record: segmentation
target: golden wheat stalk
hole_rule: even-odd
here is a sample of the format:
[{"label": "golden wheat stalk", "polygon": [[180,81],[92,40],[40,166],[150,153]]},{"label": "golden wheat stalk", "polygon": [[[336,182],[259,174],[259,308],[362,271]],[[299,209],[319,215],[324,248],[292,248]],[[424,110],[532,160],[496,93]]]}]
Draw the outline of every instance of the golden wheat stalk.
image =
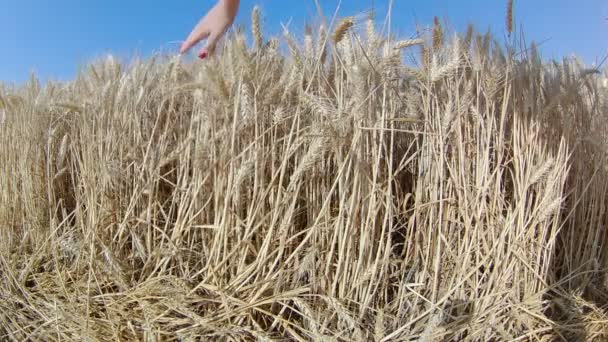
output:
[{"label": "golden wheat stalk", "polygon": [[[324,48],[333,38],[324,28],[305,32],[303,39],[285,35],[290,51],[281,50],[274,38],[252,58],[241,32],[229,37],[220,57],[201,64],[163,56],[125,66],[106,57],[68,82],[41,83],[33,79],[21,85],[0,86],[0,273],[0,340],[179,340],[398,341],[415,339],[477,342],[510,339],[565,340],[606,339],[608,315],[599,305],[608,295],[597,280],[606,278],[605,224],[608,195],[606,159],[606,69],[599,75],[574,58],[548,64],[534,49],[517,57],[503,53],[490,34],[478,35],[470,28],[464,41],[442,38],[441,47],[415,40],[396,41],[374,33],[383,44],[366,44],[348,21],[333,49]],[[423,66],[400,56],[400,50],[416,44],[425,49]],[[479,40],[474,52],[467,41]]]},{"label": "golden wheat stalk", "polygon": [[252,26],[252,32],[256,49],[261,50],[263,46],[263,39],[261,25],[261,16],[259,7],[257,5],[253,8],[251,16]]},{"label": "golden wheat stalk", "polygon": [[433,38],[433,50],[436,52],[440,50],[443,47],[444,43],[444,34],[442,26],[440,21],[438,17],[434,17]]},{"label": "golden wheat stalk", "polygon": [[424,43],[424,39],[416,38],[418,39],[413,39],[401,40],[394,43],[393,48],[393,49],[397,50],[401,50],[409,47],[419,45]]},{"label": "golden wheat stalk", "polygon": [[353,27],[354,23],[354,18],[350,17],[349,17],[342,19],[338,25],[336,27],[332,36],[332,41],[333,39],[334,44],[338,44],[345,36],[349,29]]}]

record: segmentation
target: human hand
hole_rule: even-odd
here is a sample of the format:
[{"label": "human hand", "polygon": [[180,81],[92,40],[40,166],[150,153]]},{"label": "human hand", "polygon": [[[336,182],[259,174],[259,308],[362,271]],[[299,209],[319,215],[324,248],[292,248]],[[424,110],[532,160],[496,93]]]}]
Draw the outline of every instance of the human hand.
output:
[{"label": "human hand", "polygon": [[239,4],[239,0],[219,0],[217,4],[200,20],[181,47],[180,50],[181,55],[185,53],[202,40],[207,39],[205,47],[200,50],[198,54],[199,58],[203,59],[210,55],[214,52],[216,45],[219,40],[233,23],[238,11]]}]

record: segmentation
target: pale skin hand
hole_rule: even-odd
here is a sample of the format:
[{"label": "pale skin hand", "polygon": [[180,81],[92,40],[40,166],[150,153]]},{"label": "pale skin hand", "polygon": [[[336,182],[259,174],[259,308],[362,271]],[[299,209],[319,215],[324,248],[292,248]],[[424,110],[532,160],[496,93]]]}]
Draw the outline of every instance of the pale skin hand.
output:
[{"label": "pale skin hand", "polygon": [[210,55],[214,52],[216,45],[219,40],[233,23],[238,11],[239,4],[239,0],[219,0],[215,6],[205,15],[195,27],[186,40],[182,45],[180,49],[181,54],[185,53],[202,40],[207,39],[206,46],[199,51],[198,57],[203,59]]}]

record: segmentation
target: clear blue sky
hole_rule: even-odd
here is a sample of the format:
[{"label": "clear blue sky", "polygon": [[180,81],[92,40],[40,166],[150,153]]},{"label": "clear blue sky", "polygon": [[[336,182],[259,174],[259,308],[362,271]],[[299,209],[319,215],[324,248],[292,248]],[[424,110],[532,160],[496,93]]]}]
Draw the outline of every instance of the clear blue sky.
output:
[{"label": "clear blue sky", "polygon": [[[182,0],[176,1],[138,0],[4,0],[0,13],[0,81],[20,82],[28,78],[30,72],[35,71],[41,78],[65,80],[72,78],[78,67],[95,57],[108,53],[124,57],[136,55],[147,56],[155,52],[176,49],[192,27],[215,0]],[[523,25],[527,40],[543,41],[549,39],[542,47],[543,57],[558,57],[575,53],[590,63],[600,59],[608,52],[608,0],[515,0],[517,25]],[[392,15],[392,30],[407,37],[414,33],[416,24],[429,25],[435,15],[446,20],[456,29],[463,30],[469,21],[481,29],[491,28],[498,37],[504,34],[506,0],[422,0],[418,1],[394,0]],[[265,32],[275,33],[280,31],[280,24],[291,21],[292,32],[302,32],[302,23],[316,18],[315,0],[242,0],[242,9],[236,22],[248,26],[250,10],[256,3],[263,9]],[[356,15],[372,8],[372,0],[343,0],[340,15]],[[373,0],[378,16],[385,16],[389,0]],[[339,0],[319,0],[328,15],[338,4]]]}]

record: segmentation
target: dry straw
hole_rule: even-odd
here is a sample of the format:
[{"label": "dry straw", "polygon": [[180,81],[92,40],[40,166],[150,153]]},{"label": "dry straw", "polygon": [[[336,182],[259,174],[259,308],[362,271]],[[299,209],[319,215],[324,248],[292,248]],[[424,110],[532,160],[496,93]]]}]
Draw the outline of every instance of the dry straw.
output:
[{"label": "dry straw", "polygon": [[[532,49],[516,47],[523,55],[505,54],[491,35],[470,29],[452,40],[436,18],[431,40],[383,38],[370,19],[362,26],[370,44],[357,34],[355,18],[340,19],[332,35],[324,26],[306,31],[302,42],[285,30],[285,36],[264,41],[258,8],[252,12],[252,47],[248,47],[243,31],[228,36],[218,58],[199,64],[161,56],[123,66],[114,58],[95,61],[71,82],[42,84],[34,79],[21,86],[0,89],[0,340],[38,340],[369,341],[605,340],[608,335],[604,279],[608,268],[606,217],[608,198],[606,140],[608,103],[605,70],[599,74],[573,58],[547,63]],[[286,54],[278,47],[279,40],[289,48]],[[408,51],[420,47],[423,58]]]}]

